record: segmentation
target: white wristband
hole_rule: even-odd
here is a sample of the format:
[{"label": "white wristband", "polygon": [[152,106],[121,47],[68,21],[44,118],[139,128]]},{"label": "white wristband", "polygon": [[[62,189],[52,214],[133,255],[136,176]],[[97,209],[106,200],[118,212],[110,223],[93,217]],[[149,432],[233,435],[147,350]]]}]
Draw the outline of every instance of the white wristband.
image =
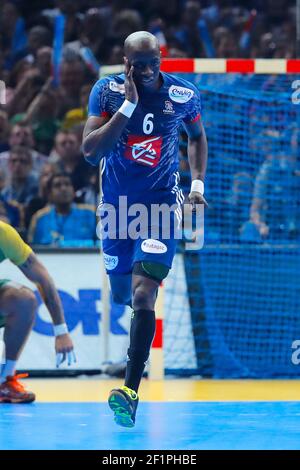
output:
[{"label": "white wristband", "polygon": [[127,100],[125,100],[123,104],[121,106],[118,111],[125,116],[129,118],[131,117],[137,105],[136,103],[133,103]]},{"label": "white wristband", "polygon": [[202,196],[204,193],[204,185],[203,181],[196,179],[198,180],[193,180],[191,184],[191,193],[192,191],[199,192]]},{"label": "white wristband", "polygon": [[53,325],[54,331],[54,333],[55,337],[69,333],[68,332],[68,328],[66,324],[67,323],[63,323],[58,325]]}]

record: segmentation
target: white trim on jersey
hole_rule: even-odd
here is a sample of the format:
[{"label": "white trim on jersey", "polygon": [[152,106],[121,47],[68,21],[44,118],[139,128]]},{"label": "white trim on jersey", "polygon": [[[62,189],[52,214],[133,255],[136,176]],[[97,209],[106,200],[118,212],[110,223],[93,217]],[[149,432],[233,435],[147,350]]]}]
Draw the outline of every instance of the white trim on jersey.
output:
[{"label": "white trim on jersey", "polygon": [[180,179],[179,172],[175,172],[174,174],[175,178],[175,184],[172,189],[171,192],[176,195],[176,202],[178,206],[175,212],[177,219],[177,226],[178,230],[181,226],[182,220],[182,211],[181,206],[184,200],[184,195],[182,190],[178,185]]}]

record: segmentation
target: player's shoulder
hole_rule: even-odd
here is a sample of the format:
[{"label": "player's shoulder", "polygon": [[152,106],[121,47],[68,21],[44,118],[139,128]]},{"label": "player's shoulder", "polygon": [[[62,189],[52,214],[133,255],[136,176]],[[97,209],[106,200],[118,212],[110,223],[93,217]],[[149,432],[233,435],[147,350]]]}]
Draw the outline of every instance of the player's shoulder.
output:
[{"label": "player's shoulder", "polygon": [[111,75],[100,78],[94,85],[94,87],[93,87],[95,91],[103,92],[105,90],[109,92],[116,93],[124,94],[125,92],[125,88],[124,84],[125,80],[125,76],[124,74],[121,74],[117,75]]},{"label": "player's shoulder", "polygon": [[3,239],[11,237],[17,233],[16,229],[14,228],[10,225],[5,222],[1,221],[0,222],[0,238]]},{"label": "player's shoulder", "polygon": [[17,246],[21,243],[23,245],[25,244],[22,239],[21,239],[19,234],[15,228],[6,222],[0,221],[0,246],[3,250],[4,249],[9,246],[13,245]]},{"label": "player's shoulder", "polygon": [[185,103],[191,100],[195,95],[200,97],[200,93],[197,87],[191,82],[176,75],[165,73],[163,75],[165,85],[168,89],[168,93],[171,100],[180,103]]}]

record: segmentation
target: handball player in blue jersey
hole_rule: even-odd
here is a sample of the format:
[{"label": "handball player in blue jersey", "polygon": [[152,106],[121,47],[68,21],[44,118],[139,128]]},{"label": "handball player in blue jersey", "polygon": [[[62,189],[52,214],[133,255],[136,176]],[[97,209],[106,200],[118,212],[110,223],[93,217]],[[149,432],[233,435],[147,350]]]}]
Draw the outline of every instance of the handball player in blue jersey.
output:
[{"label": "handball player in blue jersey", "polygon": [[[114,302],[132,306],[133,310],[124,388],[111,390],[109,397],[109,405],[114,412],[116,423],[126,427],[134,427],[138,396],[137,392],[155,333],[155,303],[159,286],[170,270],[176,249],[175,226],[181,224],[181,206],[183,202],[183,195],[179,186],[178,159],[179,128],[183,124],[188,135],[188,155],[192,182],[189,200],[194,209],[199,204],[207,205],[204,196],[204,182],[207,160],[207,145],[205,133],[201,120],[201,103],[199,91],[193,84],[178,77],[160,71],[161,59],[159,45],[154,35],[140,30],[128,36],[124,45],[125,74],[103,78],[95,83],[90,95],[89,106],[89,116],[84,129],[83,149],[86,160],[93,165],[98,165],[101,159],[103,172],[102,181],[103,198],[100,211],[102,220],[113,207],[118,215],[126,209],[136,204],[143,204],[148,210],[156,204],[166,204],[174,209],[170,215],[171,237],[166,237],[162,232],[162,227],[158,227],[155,237],[143,232],[137,237],[124,236],[124,227],[118,222],[117,237],[108,235],[102,239],[105,266],[109,276]],[[147,222],[151,227],[152,221],[147,218]]]}]

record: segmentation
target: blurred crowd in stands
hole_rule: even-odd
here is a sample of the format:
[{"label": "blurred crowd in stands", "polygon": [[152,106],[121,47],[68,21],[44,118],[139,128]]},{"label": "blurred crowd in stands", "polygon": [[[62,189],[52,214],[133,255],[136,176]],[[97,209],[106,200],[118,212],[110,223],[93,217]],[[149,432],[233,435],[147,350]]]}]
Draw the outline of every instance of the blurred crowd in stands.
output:
[{"label": "blurred crowd in stands", "polygon": [[[128,35],[137,30],[146,29],[158,37],[163,57],[189,57],[224,58],[229,57],[292,58],[296,56],[296,19],[295,2],[288,0],[248,0],[235,2],[230,0],[169,0],[165,2],[158,0],[62,0],[29,0],[3,0],[0,5],[0,79],[6,84],[6,104],[0,107],[0,218],[7,221],[17,228],[25,239],[32,243],[69,246],[73,243],[82,246],[93,245],[96,239],[95,228],[96,224],[95,209],[99,201],[99,171],[85,162],[81,151],[82,131],[87,115],[88,96],[93,84],[98,77],[101,66],[123,63],[123,42]],[[57,83],[53,83],[53,47],[55,36],[55,20],[60,15],[64,15],[65,21],[63,53]],[[253,185],[243,173],[233,181],[233,185],[245,184],[252,195]],[[255,183],[256,194],[263,194],[262,183],[269,169],[261,168],[259,181]]]}]

